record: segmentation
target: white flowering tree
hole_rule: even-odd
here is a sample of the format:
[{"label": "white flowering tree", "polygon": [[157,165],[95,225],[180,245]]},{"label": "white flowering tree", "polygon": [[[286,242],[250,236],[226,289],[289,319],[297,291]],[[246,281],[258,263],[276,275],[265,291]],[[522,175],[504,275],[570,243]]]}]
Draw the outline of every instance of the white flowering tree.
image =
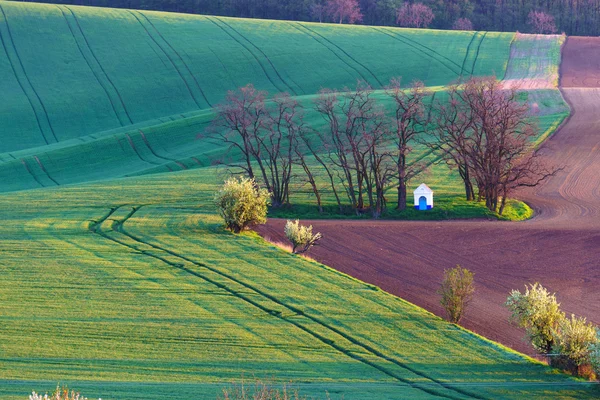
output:
[{"label": "white flowering tree", "polygon": [[288,220],[285,226],[284,231],[285,235],[292,245],[293,246],[292,251],[295,254],[303,253],[307,251],[319,241],[322,237],[321,233],[312,234],[312,226],[304,226],[300,225],[299,220],[292,221]]}]

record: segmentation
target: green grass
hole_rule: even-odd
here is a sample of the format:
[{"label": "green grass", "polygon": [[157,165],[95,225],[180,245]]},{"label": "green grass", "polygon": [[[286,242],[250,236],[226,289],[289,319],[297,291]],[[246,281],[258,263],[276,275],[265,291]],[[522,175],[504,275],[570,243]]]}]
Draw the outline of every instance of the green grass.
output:
[{"label": "green grass", "polygon": [[[176,174],[163,174],[61,189],[38,190],[0,195],[0,226],[3,278],[0,282],[0,341],[3,347],[0,362],[0,398],[21,399],[30,390],[49,390],[59,381],[84,390],[88,397],[142,399],[176,398],[193,395],[213,399],[223,385],[243,377],[294,381],[305,393],[323,398],[326,389],[336,398],[429,398],[434,393],[459,397],[475,393],[487,399],[560,396],[575,398],[588,395],[590,388],[529,359],[450,324],[421,309],[369,285],[276,248],[252,234],[237,236],[223,230],[212,205],[211,169],[200,169]],[[109,210],[121,206],[106,219]],[[450,388],[434,382],[449,382]]]}]

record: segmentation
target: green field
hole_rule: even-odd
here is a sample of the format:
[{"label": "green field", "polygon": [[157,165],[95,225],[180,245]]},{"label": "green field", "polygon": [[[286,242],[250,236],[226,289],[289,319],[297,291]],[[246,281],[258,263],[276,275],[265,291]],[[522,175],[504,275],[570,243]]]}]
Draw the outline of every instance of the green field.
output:
[{"label": "green field", "polygon": [[[443,99],[443,85],[471,74],[504,76],[508,65],[525,80],[529,73],[508,55],[520,44],[514,35],[488,32],[452,32],[233,19],[0,1],[0,193],[0,372],[0,399],[24,399],[29,392],[51,390],[59,381],[83,391],[86,396],[107,399],[157,399],[212,398],[233,381],[260,379],[292,382],[305,395],[331,399],[478,398],[580,398],[598,395],[594,386],[578,381],[453,325],[405,301],[314,262],[288,254],[250,233],[237,236],[223,230],[212,204],[212,196],[227,174],[210,164],[225,153],[224,147],[202,135],[214,117],[213,107],[231,90],[251,82],[268,92],[288,91],[307,107],[306,120],[318,128],[318,117],[309,108],[320,87],[344,88],[363,78],[378,90],[393,76],[402,76],[405,83],[420,78]],[[483,207],[462,202],[460,180],[421,146],[413,151],[432,165],[419,177],[435,188],[438,206],[432,218],[483,214]],[[541,142],[566,116],[569,110],[556,89],[523,92],[523,99],[537,102]],[[292,200],[302,212],[314,212],[307,188],[295,187]],[[540,65],[559,63],[552,53],[535,52]],[[511,218],[527,217],[528,210],[516,203]],[[391,217],[416,218],[412,211]],[[547,46],[555,51],[560,44],[554,39]]]},{"label": "green field", "polygon": [[438,395],[454,398],[474,397],[487,399],[562,396],[580,399],[591,388],[453,325],[391,295],[322,266],[284,252],[251,235],[236,236],[223,230],[210,202],[215,185],[206,184],[209,168],[52,190],[37,190],[0,196],[2,271],[0,286],[1,321],[0,398],[15,399],[33,389],[49,389],[59,380],[85,390],[88,397],[156,399],[189,397],[214,398],[221,387],[231,381],[254,376],[294,381],[304,393],[324,398],[326,389],[335,399],[426,398]]},{"label": "green field", "polygon": [[9,191],[61,185],[154,172],[175,171],[207,165],[222,154],[214,144],[196,138],[214,118],[211,107],[222,101],[227,91],[250,83],[271,93],[286,91],[293,95],[313,95],[323,87],[340,89],[353,86],[361,78],[378,90],[393,77],[400,76],[408,84],[415,79],[423,80],[429,86],[445,85],[461,77],[496,74],[502,76],[507,66],[513,33],[453,32],[248,20],[52,5],[0,2],[0,36],[3,40],[0,53],[0,89],[0,138],[0,191]]}]

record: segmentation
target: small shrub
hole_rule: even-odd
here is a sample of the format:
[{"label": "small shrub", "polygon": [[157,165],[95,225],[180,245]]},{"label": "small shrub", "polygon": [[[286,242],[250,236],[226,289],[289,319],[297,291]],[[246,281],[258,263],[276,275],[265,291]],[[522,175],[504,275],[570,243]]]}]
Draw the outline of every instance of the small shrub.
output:
[{"label": "small shrub", "polygon": [[54,392],[50,395],[46,394],[42,396],[41,394],[37,394],[35,391],[29,396],[29,400],[88,400],[86,397],[82,396],[79,392],[75,392],[74,390],[69,391],[68,387],[64,386],[64,387],[57,386]]},{"label": "small shrub", "polygon": [[513,290],[508,297],[505,306],[512,312],[511,319],[519,326],[526,329],[528,338],[534,347],[540,352],[544,354],[551,353],[556,342],[556,335],[559,325],[565,318],[564,314],[560,309],[560,304],[557,303],[555,295],[549,293],[540,283],[536,283],[527,287],[524,294],[517,290]]},{"label": "small shrub", "polygon": [[450,321],[454,323],[459,323],[467,307],[471,301],[475,290],[474,286],[473,273],[468,270],[457,265],[456,267],[445,271],[443,281],[439,293],[442,297],[440,302],[446,311]]},{"label": "small shrub", "polygon": [[223,400],[302,400],[307,398],[305,397],[301,397],[297,389],[291,389],[284,383],[281,389],[275,388],[270,384],[257,380],[254,385],[245,385],[243,381],[241,384],[236,384],[232,387],[223,389]]},{"label": "small shrub", "polygon": [[235,233],[239,233],[252,225],[259,224],[264,224],[266,221],[267,209],[270,200],[270,196],[267,190],[258,188],[254,180],[243,177],[237,178],[231,178],[226,181],[221,189],[215,196],[215,202],[219,213],[225,221],[226,227]]},{"label": "small shrub", "polygon": [[285,226],[284,231],[285,235],[292,245],[292,253],[299,254],[306,252],[319,241],[322,237],[321,233],[312,234],[312,226],[303,226],[299,224],[299,220],[292,221],[288,220]]},{"label": "small shrub", "polygon": [[590,364],[594,371],[595,375],[600,376],[600,333],[599,333],[596,338],[596,342],[590,346]]},{"label": "small shrub", "polygon": [[[597,329],[592,323],[588,323],[585,318],[579,318],[572,314],[570,319],[566,318],[560,321],[556,335],[555,353],[559,353],[561,357],[565,357],[568,360],[571,367],[566,369],[570,370],[578,375],[582,375],[582,371],[585,371],[592,361],[592,352],[595,346],[598,342]],[[589,375],[589,370],[585,375]]]}]

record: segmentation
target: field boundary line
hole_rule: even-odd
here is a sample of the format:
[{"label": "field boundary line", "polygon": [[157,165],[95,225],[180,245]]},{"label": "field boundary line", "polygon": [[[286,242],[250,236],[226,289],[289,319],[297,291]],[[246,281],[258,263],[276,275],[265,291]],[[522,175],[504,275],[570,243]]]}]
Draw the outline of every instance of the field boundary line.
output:
[{"label": "field boundary line", "polygon": [[117,111],[116,107],[107,87],[105,83],[101,80],[96,71],[92,67],[91,62],[85,54],[80,43],[76,36],[73,28],[64,10],[61,6],[57,5],[56,6],[61,12],[65,20],[71,34],[80,53],[94,76],[99,84],[103,89],[110,103],[114,113],[122,127],[126,125]]},{"label": "field boundary line", "polygon": [[218,27],[236,42],[250,53],[251,56],[255,59],[265,75],[269,81],[278,92],[286,92],[283,90],[276,84],[268,73],[265,67],[254,52],[238,39],[224,28],[224,27],[216,22],[209,16],[204,16],[206,19]]},{"label": "field boundary line", "polygon": [[[241,33],[228,23],[220,18],[216,16],[214,18],[226,26],[242,38],[262,54],[270,65],[275,73],[284,85],[288,87],[294,96],[298,96],[298,94],[287,82],[281,75],[271,60],[265,52]],[[301,90],[302,90],[300,86],[296,84]]]},{"label": "field boundary line", "polygon": [[46,109],[40,97],[30,81],[16,47],[5,11],[0,3],[0,11],[3,15],[8,35],[8,37],[16,58],[20,66],[21,71],[24,78],[27,82],[31,90],[37,99],[42,110],[36,110],[37,103],[34,107],[34,102],[31,97],[27,92],[25,86],[19,77],[15,64],[10,55],[6,43],[0,31],[0,37],[9,62],[10,63],[16,78],[24,93],[31,105],[35,115],[42,135],[46,144],[49,144],[48,138],[39,118],[38,113],[43,114],[50,130],[50,131],[56,142],[58,142]]},{"label": "field boundary line", "polygon": [[[194,81],[204,100],[211,109],[213,106],[206,96],[196,77],[188,65],[183,58],[179,53],[163,35],[154,24],[148,17],[147,15],[137,9],[136,12],[142,16],[146,20],[162,40],[175,54],[179,59]],[[133,13],[130,9],[129,12]],[[148,32],[148,30],[145,31]]]},{"label": "field boundary line", "polygon": [[100,68],[113,88],[114,88],[115,92],[119,98],[121,104],[131,124],[133,124],[133,121],[128,111],[124,101],[119,91],[114,83],[98,59],[89,42],[82,28],[78,18],[74,11],[68,6],[64,5],[63,7],[69,10],[72,15],[81,34],[85,42],[87,47]]},{"label": "field boundary line", "polygon": [[[458,393],[462,396],[467,396],[479,399],[486,399],[485,397],[456,388],[411,367],[392,357],[386,355],[353,337],[294,306],[289,305],[264,291],[254,286],[206,264],[198,262],[167,248],[150,243],[126,231],[124,225],[143,205],[138,206],[132,206],[132,212],[111,227],[116,232],[122,234],[134,241],[170,255],[197,266],[208,270],[218,275],[250,290],[272,302],[287,309],[296,315],[304,317],[330,331],[379,358],[395,365],[440,386],[445,389]],[[434,395],[454,399],[463,397],[437,392],[402,377],[368,360],[364,360],[358,355],[315,332],[305,327],[298,322],[289,319],[272,311],[222,284],[215,283],[221,285],[223,289],[258,307],[271,315],[291,323],[320,340],[324,343],[349,356],[369,365],[402,382],[409,384],[413,387]],[[168,264],[174,266],[202,279],[206,280],[210,279],[182,265],[169,262],[166,260]],[[159,257],[147,252],[143,253],[154,257]],[[94,226],[97,228],[101,225],[102,221]],[[136,246],[126,245],[131,248]],[[111,213],[106,219],[110,217]]]},{"label": "field boundary line", "polygon": [[[448,60],[453,64],[460,69],[461,66],[444,56],[419,43],[404,36],[396,33],[392,31],[391,33],[386,30],[381,28],[373,27],[373,29],[388,36],[409,46],[425,55],[431,59],[436,61],[458,76],[462,75],[461,74],[461,70],[457,71],[452,66],[448,65],[445,61],[438,58],[437,56],[441,57]],[[424,48],[421,48],[416,45],[418,45]]]}]

